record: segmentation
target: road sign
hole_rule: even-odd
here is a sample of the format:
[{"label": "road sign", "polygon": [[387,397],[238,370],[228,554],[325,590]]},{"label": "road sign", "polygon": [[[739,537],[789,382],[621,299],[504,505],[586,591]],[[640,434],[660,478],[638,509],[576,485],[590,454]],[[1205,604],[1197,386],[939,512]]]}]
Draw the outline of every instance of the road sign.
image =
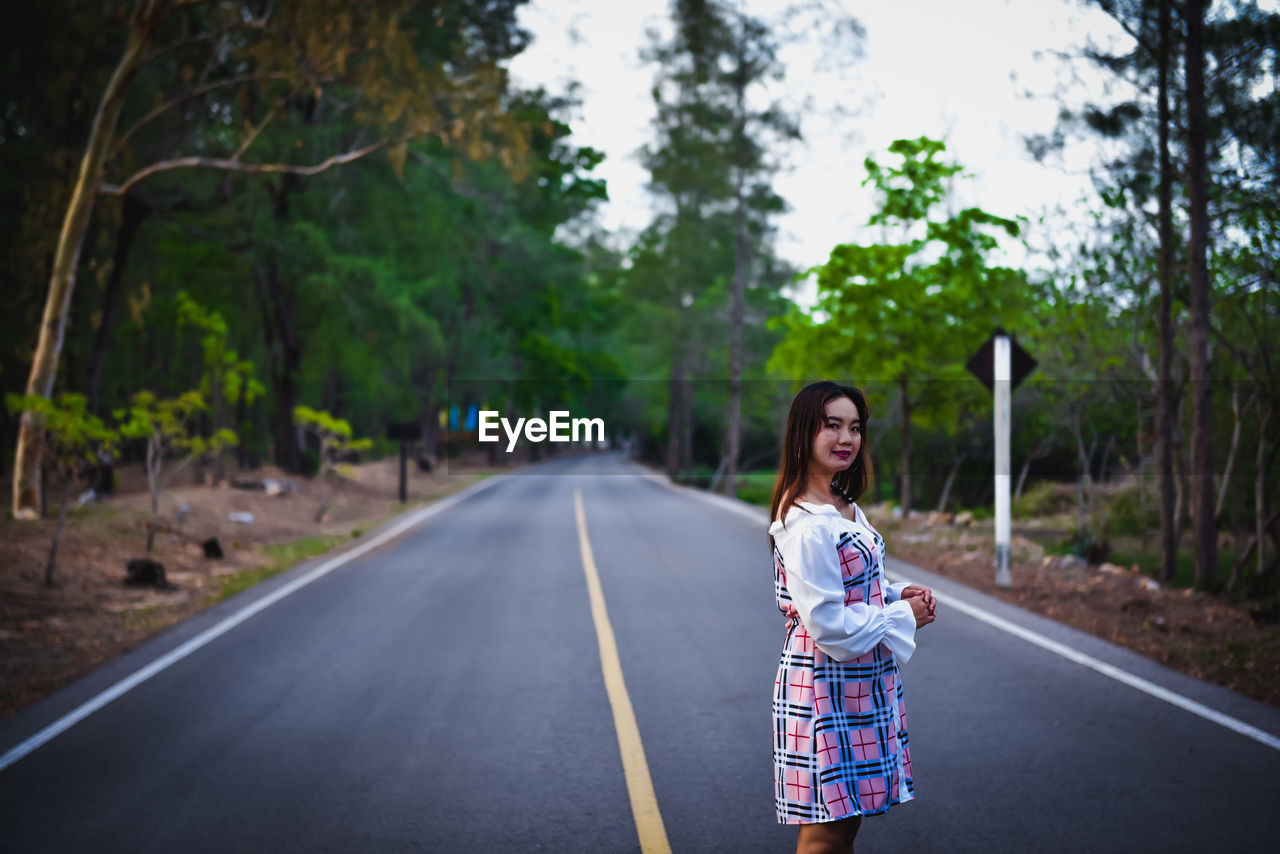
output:
[{"label": "road sign", "polygon": [[993,394],[995,460],[994,525],[996,556],[996,584],[1000,587],[1011,587],[1010,557],[1011,525],[1010,478],[1011,395],[1013,388],[1035,368],[1037,362],[1002,329],[998,328],[965,365]]},{"label": "road sign", "polygon": [[1006,336],[1010,343],[1010,373],[1011,389],[1016,387],[1038,364],[1036,360],[1002,329],[998,327],[966,364],[967,369],[972,373],[994,394],[995,389],[994,385],[995,373],[994,362],[996,337]]},{"label": "road sign", "polygon": [[422,437],[422,425],[417,422],[394,422],[387,425],[386,432],[386,438],[393,441],[408,442],[419,441]]},{"label": "road sign", "polygon": [[400,442],[399,465],[399,501],[404,504],[407,500],[407,443],[419,441],[422,437],[422,425],[418,422],[394,422],[387,425],[386,433],[387,439]]}]

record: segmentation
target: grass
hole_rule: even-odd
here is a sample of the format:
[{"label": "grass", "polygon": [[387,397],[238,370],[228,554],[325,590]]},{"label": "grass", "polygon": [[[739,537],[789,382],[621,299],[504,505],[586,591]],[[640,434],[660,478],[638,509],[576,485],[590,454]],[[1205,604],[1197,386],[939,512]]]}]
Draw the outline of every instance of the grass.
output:
[{"label": "grass", "polygon": [[120,616],[123,628],[130,631],[140,631],[152,632],[170,625],[173,621],[170,609],[160,605],[153,605],[122,612]]},{"label": "grass", "polygon": [[360,529],[354,529],[350,535],[336,534],[308,537],[283,543],[260,546],[260,551],[271,560],[265,565],[217,577],[213,579],[219,588],[206,596],[204,602],[206,606],[222,601],[255,585],[309,558],[324,554],[359,534]]},{"label": "grass", "polygon": [[[1156,579],[1159,573],[1161,558],[1159,550],[1144,550],[1138,549],[1113,549],[1108,560],[1114,564],[1127,567],[1137,564],[1144,574]],[[1191,549],[1185,547],[1178,550],[1175,560],[1175,575],[1169,586],[1176,588],[1194,587],[1195,571],[1194,555]],[[1225,586],[1234,560],[1234,549],[1222,546],[1218,551],[1219,583]]]},{"label": "grass", "polygon": [[772,498],[772,493],[776,476],[776,472],[768,470],[740,474],[737,479],[736,490],[736,497],[740,500],[766,508],[770,506]]}]

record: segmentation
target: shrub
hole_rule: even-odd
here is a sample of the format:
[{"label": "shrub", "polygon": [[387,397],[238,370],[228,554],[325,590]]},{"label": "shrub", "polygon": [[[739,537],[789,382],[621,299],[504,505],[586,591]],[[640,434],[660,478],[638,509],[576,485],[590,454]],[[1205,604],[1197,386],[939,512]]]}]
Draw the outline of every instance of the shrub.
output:
[{"label": "shrub", "polygon": [[739,475],[736,492],[737,499],[761,506],[768,507],[771,503],[774,484],[776,477],[775,472],[756,472]]},{"label": "shrub", "polygon": [[1034,484],[1021,495],[1012,500],[1012,514],[1021,518],[1049,516],[1073,510],[1076,502],[1073,485],[1056,483],[1051,481],[1042,481]]},{"label": "shrub", "polygon": [[320,456],[318,451],[310,448],[304,448],[300,454],[300,464],[301,470],[304,475],[313,476],[318,473],[320,466]]},{"label": "shrub", "polygon": [[1158,525],[1158,508],[1153,497],[1148,503],[1144,517],[1138,487],[1134,486],[1117,492],[1105,500],[1106,508],[1107,530],[1114,535],[1141,536],[1152,528],[1153,521]]}]

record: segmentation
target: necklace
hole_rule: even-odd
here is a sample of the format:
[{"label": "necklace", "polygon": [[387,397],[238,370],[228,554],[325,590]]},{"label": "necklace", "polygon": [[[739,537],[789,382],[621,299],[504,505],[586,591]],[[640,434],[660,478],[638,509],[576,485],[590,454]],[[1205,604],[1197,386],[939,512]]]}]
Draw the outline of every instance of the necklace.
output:
[{"label": "necklace", "polygon": [[855,504],[855,497],[848,491],[840,486],[836,478],[833,478],[830,485],[832,493],[842,498],[850,504]]},{"label": "necklace", "polygon": [[[841,488],[834,477],[830,484],[831,497],[838,498],[851,505],[855,503],[853,496],[847,491]],[[814,504],[831,503],[825,499],[815,500],[811,499],[807,493],[799,500],[804,500]]]}]

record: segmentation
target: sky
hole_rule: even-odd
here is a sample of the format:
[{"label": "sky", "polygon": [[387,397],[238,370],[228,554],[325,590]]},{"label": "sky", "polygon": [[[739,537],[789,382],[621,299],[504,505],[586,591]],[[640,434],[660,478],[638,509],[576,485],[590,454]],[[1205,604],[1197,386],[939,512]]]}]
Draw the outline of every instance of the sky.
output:
[{"label": "sky", "polygon": [[[1070,103],[1104,96],[1105,79],[1079,62],[1064,61],[1057,54],[1077,52],[1088,42],[1113,47],[1127,40],[1110,17],[1076,0],[828,0],[856,18],[865,30],[862,58],[836,63],[812,36],[792,43],[782,53],[787,80],[757,98],[774,97],[797,106],[809,102],[801,128],[806,141],[790,149],[774,186],[791,207],[778,221],[777,253],[801,269],[825,262],[833,245],[859,240],[876,203],[871,187],[862,187],[867,154],[889,163],[888,146],[894,139],[924,135],[946,140],[949,155],[972,175],[952,187],[957,207],[977,205],[996,215],[1036,219],[1060,206],[1071,212],[1066,219],[1050,215],[1045,226],[1032,226],[1031,251],[1012,244],[1000,261],[1043,267],[1043,257],[1035,247],[1057,238],[1061,222],[1081,221],[1093,197],[1087,169],[1098,153],[1083,141],[1047,163],[1037,163],[1025,149],[1025,135],[1052,132],[1061,104],[1054,93],[1063,92]],[[516,83],[562,93],[575,81],[581,105],[568,117],[574,143],[600,149],[607,157],[596,172],[607,181],[610,199],[599,212],[602,222],[623,244],[651,220],[652,209],[638,150],[652,139],[653,104],[650,93],[658,68],[639,57],[650,30],[669,31],[669,0],[629,0],[619,3],[584,0],[533,0],[521,10],[519,22],[534,35],[532,43],[509,67]],[[775,21],[789,3],[775,0],[741,0],[747,13]],[[796,298],[808,303],[813,296],[800,290]]]}]

